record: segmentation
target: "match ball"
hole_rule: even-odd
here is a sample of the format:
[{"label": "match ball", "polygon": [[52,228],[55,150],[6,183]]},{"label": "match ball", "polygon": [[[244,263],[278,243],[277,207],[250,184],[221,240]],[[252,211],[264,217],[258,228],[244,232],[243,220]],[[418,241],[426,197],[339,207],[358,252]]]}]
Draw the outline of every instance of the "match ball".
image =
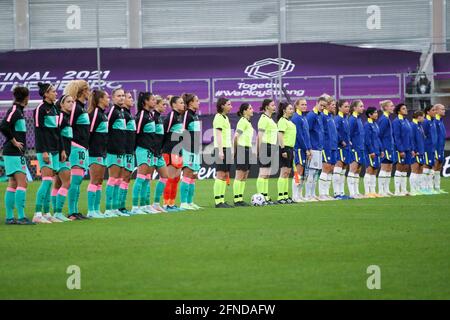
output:
[{"label": "match ball", "polygon": [[251,202],[253,206],[262,206],[265,202],[266,201],[264,195],[260,194],[254,194],[251,198]]}]

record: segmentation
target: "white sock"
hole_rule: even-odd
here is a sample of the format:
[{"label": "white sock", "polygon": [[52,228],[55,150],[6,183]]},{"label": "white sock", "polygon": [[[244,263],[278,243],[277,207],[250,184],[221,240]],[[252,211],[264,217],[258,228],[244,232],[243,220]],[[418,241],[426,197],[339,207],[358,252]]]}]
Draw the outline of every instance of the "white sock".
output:
[{"label": "white sock", "polygon": [[372,175],[371,174],[371,178],[370,185],[371,193],[376,194],[376,190],[377,180],[376,174]]},{"label": "white sock", "polygon": [[355,173],[349,173],[349,177],[347,178],[350,178],[349,183],[352,187],[352,194],[353,196],[358,195],[360,194],[359,189],[359,174]]},{"label": "white sock", "polygon": [[335,167],[333,173],[332,177],[333,183],[333,187],[334,195],[336,196],[341,194],[340,183],[342,168],[338,167]]},{"label": "white sock", "polygon": [[359,195],[361,194],[359,190],[359,185],[360,177],[358,173],[354,173],[354,183],[353,181],[354,186],[354,190],[355,194]]},{"label": "white sock", "polygon": [[369,195],[367,194],[371,193],[370,187],[371,179],[371,175],[367,173],[366,173],[364,177],[364,189],[365,195]]},{"label": "white sock", "polygon": [[42,212],[36,212],[35,215],[37,217],[41,217],[42,216]]},{"label": "white sock", "polygon": [[331,185],[332,183],[333,175],[334,174],[331,173],[327,174],[327,176],[326,191],[326,195],[329,196],[330,192]]},{"label": "white sock", "polygon": [[423,169],[421,176],[420,180],[419,178],[418,180],[418,184],[419,190],[425,190],[426,188],[426,174],[424,174],[424,170]]},{"label": "white sock", "polygon": [[304,183],[304,181],[302,177],[299,177],[299,181],[298,185],[295,181],[295,179],[292,179],[292,191],[293,199],[302,199],[302,191]]},{"label": "white sock", "polygon": [[314,193],[315,185],[314,180],[314,176],[315,170],[313,169],[309,169],[308,175],[306,179],[306,184],[305,197],[308,198],[312,197]]},{"label": "white sock", "polygon": [[435,171],[436,170],[432,169],[430,171],[430,189],[433,190],[435,189],[434,180],[435,175]]},{"label": "white sock", "polygon": [[354,177],[352,172],[349,172],[347,178],[347,184],[350,196],[352,196],[352,198],[355,194],[354,187],[353,183]]},{"label": "white sock", "polygon": [[410,189],[412,193],[416,193],[418,188],[417,187],[417,174],[412,172],[411,173],[409,179],[410,185]]},{"label": "white sock", "polygon": [[401,179],[402,177],[401,172],[397,171],[395,173],[394,180],[395,190],[395,194],[399,194],[400,193],[401,183]]},{"label": "white sock", "polygon": [[329,175],[323,172],[320,174],[319,181],[319,195],[321,196],[326,195],[326,187],[328,176]]},{"label": "white sock", "polygon": [[407,186],[408,184],[408,174],[407,172],[403,172],[402,177],[403,175],[402,184],[403,190],[401,191],[405,192],[408,192]]},{"label": "white sock", "polygon": [[390,183],[392,174],[393,173],[389,171],[385,171],[384,191],[387,193],[391,192],[390,191]]},{"label": "white sock", "polygon": [[295,181],[295,177],[293,180],[292,178],[292,198],[295,199],[301,198],[299,196],[299,191],[298,193],[299,187],[299,183],[298,185]]},{"label": "white sock", "polygon": [[309,185],[308,188],[309,188],[308,195],[309,193],[309,197],[315,197],[316,195],[316,183],[314,179]]},{"label": "white sock", "polygon": [[421,186],[421,182],[423,178],[423,175],[421,174],[413,174],[415,175],[414,182],[414,186],[415,190],[413,190],[417,193],[420,192]]},{"label": "white sock", "polygon": [[430,169],[428,174],[428,178],[427,180],[428,184],[428,188],[431,192],[433,189],[433,180],[434,170]]},{"label": "white sock", "polygon": [[429,191],[429,176],[430,176],[428,172],[424,174],[424,178],[422,182],[423,189],[426,189],[424,190]]},{"label": "white sock", "polygon": [[384,187],[385,171],[381,170],[380,169],[378,180],[378,189],[380,194],[384,195],[385,193]]},{"label": "white sock", "polygon": [[311,187],[311,193],[312,197],[316,197],[317,195],[317,183],[314,179],[312,186]]},{"label": "white sock", "polygon": [[370,177],[369,181],[369,185],[370,193],[377,193],[377,176],[375,174],[371,174]]},{"label": "white sock", "polygon": [[424,168],[423,171],[423,177],[422,184],[422,188],[426,190],[429,190],[429,180],[428,182],[430,175],[430,169],[426,168]]},{"label": "white sock", "polygon": [[424,175],[422,174],[416,174],[416,192],[421,192],[421,189],[423,189],[422,183],[423,185]]},{"label": "white sock", "polygon": [[303,197],[303,190],[305,183],[304,179],[305,178],[301,177],[299,182],[300,182],[297,188],[298,188],[298,194],[300,199],[304,198]]},{"label": "white sock", "polygon": [[436,191],[440,191],[440,179],[441,181],[440,171],[432,171],[434,172],[433,174],[434,188]]},{"label": "white sock", "polygon": [[345,189],[346,177],[345,172],[344,170],[341,174],[340,186],[341,194],[341,195],[345,195]]}]

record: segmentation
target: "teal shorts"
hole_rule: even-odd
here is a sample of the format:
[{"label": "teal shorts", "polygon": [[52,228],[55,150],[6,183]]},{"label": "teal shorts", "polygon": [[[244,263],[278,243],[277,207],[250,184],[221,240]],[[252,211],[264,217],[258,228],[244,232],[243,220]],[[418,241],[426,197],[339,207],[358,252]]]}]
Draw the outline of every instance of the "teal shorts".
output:
[{"label": "teal shorts", "polygon": [[160,168],[166,166],[166,163],[163,156],[162,155],[158,157],[156,156],[153,157],[153,166],[157,168]]},{"label": "teal shorts", "polygon": [[200,154],[196,154],[183,149],[182,152],[183,164],[183,168],[186,167],[190,169],[194,172],[198,172],[200,170],[201,166]]},{"label": "teal shorts", "polygon": [[136,153],[136,158],[137,166],[140,166],[144,164],[149,165],[147,166],[152,167],[154,165],[153,160],[154,158],[153,153],[149,150],[141,147],[137,147],[136,150],[135,155]]},{"label": "teal shorts", "polygon": [[65,171],[66,170],[70,170],[70,161],[62,162],[60,160],[57,172]]},{"label": "teal shorts", "polygon": [[114,165],[115,165],[122,168],[123,166],[124,168],[124,159],[125,155],[120,155],[112,154],[108,153],[106,157],[106,164],[108,168]]},{"label": "teal shorts", "polygon": [[89,169],[88,168],[89,157],[88,150],[83,148],[77,147],[72,145],[70,154],[69,159],[71,167],[72,169],[75,165],[85,170]]},{"label": "teal shorts", "polygon": [[4,155],[3,158],[4,158],[4,162],[5,172],[6,176],[11,176],[15,174],[16,173],[22,173],[26,175],[27,171],[27,169],[26,160],[24,156],[12,156]]},{"label": "teal shorts", "polygon": [[105,166],[105,158],[103,157],[91,157],[90,155],[89,160],[89,166],[93,164],[96,164],[101,166]]},{"label": "teal shorts", "polygon": [[59,153],[55,152],[57,153],[49,153],[49,163],[45,163],[43,159],[43,153],[36,153],[36,155],[39,165],[40,170],[45,167],[49,168],[57,172],[59,168]]},{"label": "teal shorts", "polygon": [[135,167],[135,158],[134,154],[125,154],[124,157],[124,169],[130,172],[133,172]]}]

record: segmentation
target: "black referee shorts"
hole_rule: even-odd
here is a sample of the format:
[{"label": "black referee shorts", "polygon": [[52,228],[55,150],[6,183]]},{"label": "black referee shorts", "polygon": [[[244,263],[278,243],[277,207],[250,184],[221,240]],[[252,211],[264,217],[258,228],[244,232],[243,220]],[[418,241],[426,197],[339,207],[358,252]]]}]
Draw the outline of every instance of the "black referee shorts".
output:
[{"label": "black referee shorts", "polygon": [[285,147],[284,149],[287,154],[287,158],[285,158],[282,156],[281,147],[280,150],[280,157],[279,155],[280,161],[280,168],[284,168],[282,167],[289,168],[293,168],[294,152],[293,148],[291,147]]},{"label": "black referee shorts", "polygon": [[251,164],[251,158],[252,154],[251,149],[250,147],[237,146],[237,147],[235,156],[236,170],[245,171],[246,171],[250,170]]},{"label": "black referee shorts", "polygon": [[278,147],[275,145],[265,143],[261,143],[261,144],[258,156],[258,163],[260,167],[265,168],[270,168],[274,163],[275,165],[277,159],[276,159]]},{"label": "black referee shorts", "polygon": [[223,148],[224,158],[225,159],[221,159],[219,156],[219,149],[215,147],[214,152],[215,165],[216,171],[218,171],[229,172],[232,164],[233,164],[232,152],[232,148]]}]

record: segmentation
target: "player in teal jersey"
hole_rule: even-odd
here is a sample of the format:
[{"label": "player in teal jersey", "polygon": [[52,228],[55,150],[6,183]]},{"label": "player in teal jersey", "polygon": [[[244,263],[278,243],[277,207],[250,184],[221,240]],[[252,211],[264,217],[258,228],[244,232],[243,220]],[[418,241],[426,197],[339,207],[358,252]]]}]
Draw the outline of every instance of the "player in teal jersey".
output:
[{"label": "player in teal jersey", "polygon": [[180,186],[180,193],[181,201],[180,208],[190,210],[198,210],[202,208],[193,202],[195,186],[195,182],[197,178],[197,174],[201,166],[201,156],[200,152],[201,146],[201,124],[197,112],[199,108],[199,99],[196,95],[187,93],[182,95],[185,105],[186,110],[183,116],[183,147],[182,151],[183,167],[183,177]]},{"label": "player in teal jersey", "polygon": [[[36,197],[35,214],[33,218],[33,222],[45,224],[62,221],[53,217],[50,213],[50,209],[51,191],[53,179],[59,167],[60,153],[60,136],[58,124],[58,119],[59,113],[55,105],[57,94],[56,89],[49,83],[42,83],[38,83],[39,89],[39,94],[43,99],[34,112],[35,132],[36,154],[38,160],[41,173],[42,181],[37,193]],[[62,161],[66,160],[65,152],[61,152]]]},{"label": "player in teal jersey", "polygon": [[[16,86],[13,91],[14,99],[13,106],[7,112],[4,118],[0,124],[0,132],[5,136],[6,140],[3,145],[3,156],[5,164],[5,175],[9,177],[8,185],[5,193],[6,225],[29,225],[34,224],[25,215],[25,208],[27,184],[27,179],[26,175],[27,171],[26,162],[24,155],[26,147],[26,125],[23,110],[28,105],[29,97],[29,92],[28,88],[21,86]],[[14,209],[17,209],[18,219],[14,218]]]},{"label": "player in teal jersey", "polygon": [[129,184],[131,177],[132,173],[135,168],[135,156],[136,124],[135,119],[131,112],[131,109],[134,105],[134,100],[131,92],[125,92],[125,100],[122,108],[126,124],[126,139],[124,161],[124,165],[121,171],[121,181],[119,193],[119,211],[126,214],[131,214],[126,208],[126,201]]},{"label": "player in teal jersey", "polygon": [[107,214],[102,214],[100,208],[102,192],[103,181],[106,169],[106,165],[105,161],[106,155],[106,150],[108,139],[108,119],[105,110],[108,106],[110,101],[109,96],[104,90],[94,90],[93,91],[89,98],[89,102],[88,111],[90,122],[89,149],[89,170],[90,180],[87,191],[88,197],[88,212],[87,216],[90,218],[108,218],[114,216]]},{"label": "player in teal jersey", "polygon": [[[70,114],[75,105],[75,99],[69,95],[64,95],[57,101],[56,106],[59,111],[59,117],[58,122],[60,133],[60,137],[61,141],[60,146],[61,156],[57,173],[54,177],[54,183],[51,196],[54,214],[54,217],[64,222],[72,221],[62,214],[62,209],[63,209],[70,185],[71,176],[70,175],[70,165],[69,158],[71,151],[71,143],[73,136],[72,128],[70,125]],[[61,160],[65,159],[65,161]]]}]

